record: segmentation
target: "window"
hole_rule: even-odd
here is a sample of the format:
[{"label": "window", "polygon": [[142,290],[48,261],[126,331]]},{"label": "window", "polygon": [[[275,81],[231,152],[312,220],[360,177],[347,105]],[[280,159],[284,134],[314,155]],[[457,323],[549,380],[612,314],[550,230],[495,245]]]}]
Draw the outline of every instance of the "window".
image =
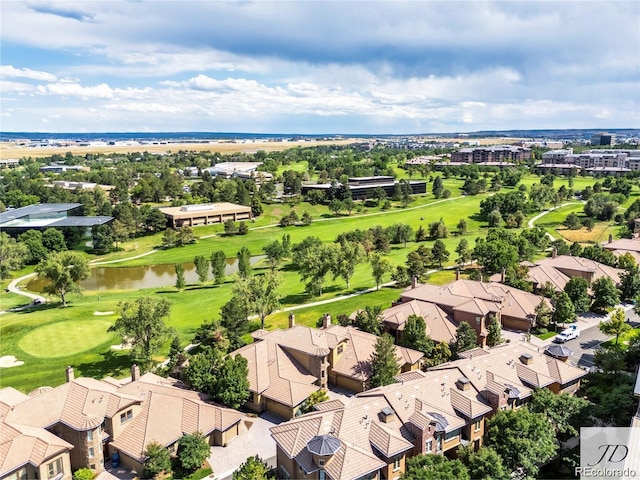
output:
[{"label": "window", "polygon": [[481,322],[481,317],[475,317],[475,322],[477,326],[479,326]]},{"label": "window", "polygon": [[401,458],[402,457],[398,456],[394,458],[393,471],[395,472],[399,470],[401,465]]},{"label": "window", "polygon": [[337,353],[340,354],[343,352],[344,347],[341,343],[341,345],[339,345],[337,349]]},{"label": "window", "polygon": [[87,440],[89,441],[93,441],[93,432],[92,430],[88,430],[87,433]]},{"label": "window", "polygon": [[325,465],[325,460],[321,459],[319,459],[318,464],[319,467],[324,467]]},{"label": "window", "polygon": [[95,453],[94,451],[94,447],[90,447],[89,450],[89,458],[93,458]]},{"label": "window", "polygon": [[436,452],[438,453],[442,452],[442,435],[438,435],[436,438]]},{"label": "window", "polygon": [[324,378],[326,374],[326,370],[322,370],[321,373],[321,377]]},{"label": "window", "polygon": [[433,450],[432,439],[430,439],[426,441],[425,446],[425,452],[427,453],[431,453]]},{"label": "window", "polygon": [[51,479],[57,476],[58,475],[63,473],[63,463],[62,458],[58,458],[52,462],[47,465],[48,471],[48,478]]},{"label": "window", "polygon": [[445,441],[448,441],[459,436],[460,434],[460,429],[456,429],[452,431],[445,434]]},{"label": "window", "polygon": [[289,474],[285,468],[281,466],[280,469],[281,469],[282,479],[285,480],[290,480],[291,478],[290,474]]},{"label": "window", "polygon": [[474,431],[476,432],[480,430],[481,428],[481,420],[477,420],[474,425]]},{"label": "window", "polygon": [[131,409],[121,414],[120,417],[121,424],[123,424],[127,422],[128,420],[132,419],[133,415],[132,416],[132,411]]},{"label": "window", "polygon": [[20,469],[9,475],[5,477],[4,476],[4,480],[26,480],[28,479],[27,475],[27,471],[26,467],[21,469]]},{"label": "window", "polygon": [[326,480],[325,473],[325,471],[324,470],[320,470],[319,473],[319,480]]}]

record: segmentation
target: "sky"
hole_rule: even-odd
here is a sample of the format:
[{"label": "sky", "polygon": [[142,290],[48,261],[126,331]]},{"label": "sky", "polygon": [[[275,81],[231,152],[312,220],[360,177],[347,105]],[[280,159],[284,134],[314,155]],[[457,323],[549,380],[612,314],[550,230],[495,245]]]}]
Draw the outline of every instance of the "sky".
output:
[{"label": "sky", "polygon": [[164,1],[0,1],[0,130],[7,132],[207,132],[389,134],[447,133],[492,130],[640,127],[640,1],[437,2],[433,1]]}]

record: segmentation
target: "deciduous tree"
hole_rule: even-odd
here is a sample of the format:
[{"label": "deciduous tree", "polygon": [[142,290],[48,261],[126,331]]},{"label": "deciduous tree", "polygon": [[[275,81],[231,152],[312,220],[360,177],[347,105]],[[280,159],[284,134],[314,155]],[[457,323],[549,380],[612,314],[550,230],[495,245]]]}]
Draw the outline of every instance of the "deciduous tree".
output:
[{"label": "deciduous tree", "polygon": [[209,276],[209,266],[210,268],[209,260],[204,256],[199,255],[194,258],[195,269],[199,280],[201,284],[207,283]]},{"label": "deciduous tree", "polygon": [[615,335],[615,345],[618,345],[620,335],[622,335],[631,330],[631,326],[626,321],[624,309],[618,308],[610,314],[610,319],[599,323],[598,328],[607,335]]},{"label": "deciduous tree", "polygon": [[467,350],[477,347],[477,335],[475,331],[468,322],[462,321],[458,326],[456,330],[456,338],[453,347],[454,352],[456,355]]},{"label": "deciduous tree", "polygon": [[237,253],[236,257],[237,259],[238,273],[241,278],[246,278],[250,276],[252,271],[251,260],[251,253],[249,249],[244,245]]},{"label": "deciduous tree", "polygon": [[81,292],[80,282],[89,277],[90,272],[87,260],[79,254],[74,252],[60,252],[50,255],[36,266],[36,271],[39,277],[47,279],[49,281],[43,289],[43,292],[59,296],[61,299],[63,307],[67,307],[66,300],[66,294],[74,292],[78,293]]},{"label": "deciduous tree", "polygon": [[372,270],[372,275],[376,283],[376,290],[379,290],[380,283],[382,282],[384,276],[392,271],[393,267],[391,260],[387,257],[378,252],[374,252],[369,255],[369,262],[371,266]]},{"label": "deciduous tree", "polygon": [[4,232],[0,232],[0,279],[4,279],[9,277],[11,271],[19,270],[23,265],[25,261],[29,258],[29,251],[26,245],[22,243],[17,243],[16,240]]},{"label": "deciduous tree", "polygon": [[164,446],[157,442],[153,441],[153,442],[148,443],[145,452],[145,456],[146,458],[144,466],[144,473],[143,471],[144,478],[155,478],[155,476],[161,473],[171,471],[171,458],[169,452]]},{"label": "deciduous tree", "polygon": [[596,279],[591,286],[594,300],[591,309],[597,313],[605,313],[607,309],[615,306],[620,302],[619,293],[611,278],[603,276],[603,277]]},{"label": "deciduous tree", "polygon": [[184,274],[184,268],[182,264],[176,262],[175,266],[175,270],[176,278],[175,287],[179,289],[179,290],[183,290],[186,286],[186,282]]},{"label": "deciduous tree", "polygon": [[564,288],[565,291],[573,303],[576,312],[583,312],[588,311],[591,301],[588,292],[588,284],[587,280],[581,277],[572,277],[567,283]]},{"label": "deciduous tree", "polygon": [[420,454],[409,458],[406,462],[406,472],[401,476],[402,480],[470,480],[469,472],[460,460],[450,460],[443,455],[424,454]]},{"label": "deciduous tree", "polygon": [[213,279],[215,284],[219,284],[224,283],[225,278],[226,260],[226,256],[223,250],[219,250],[212,253],[210,260],[212,272]]},{"label": "deciduous tree", "polygon": [[209,456],[211,452],[209,444],[204,436],[199,430],[191,434],[185,434],[179,439],[177,455],[181,465],[187,472],[192,472],[200,468],[204,462]]},{"label": "deciduous tree", "polygon": [[250,457],[234,472],[233,471],[232,480],[267,480],[267,474],[270,469],[266,462],[257,455]]}]

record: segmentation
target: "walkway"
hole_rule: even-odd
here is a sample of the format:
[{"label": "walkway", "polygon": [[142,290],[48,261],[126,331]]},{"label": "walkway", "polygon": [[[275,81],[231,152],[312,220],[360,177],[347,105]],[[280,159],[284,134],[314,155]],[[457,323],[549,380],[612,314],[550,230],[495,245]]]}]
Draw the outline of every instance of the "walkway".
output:
[{"label": "walkway", "polygon": [[[12,293],[30,298],[32,301],[32,303],[46,303],[46,298],[40,295],[25,291],[21,290],[18,286],[18,284],[24,281],[37,275],[36,273],[32,273],[15,279],[8,285],[7,290]],[[10,309],[10,311],[16,311],[19,309],[27,308],[25,307],[17,307],[14,309]]]},{"label": "walkway", "polygon": [[[534,223],[542,217],[552,211],[569,205],[577,205],[581,202],[567,202],[560,205],[546,210],[535,216],[528,221],[528,228],[534,228]],[[548,232],[546,234],[553,242],[556,238]]]}]

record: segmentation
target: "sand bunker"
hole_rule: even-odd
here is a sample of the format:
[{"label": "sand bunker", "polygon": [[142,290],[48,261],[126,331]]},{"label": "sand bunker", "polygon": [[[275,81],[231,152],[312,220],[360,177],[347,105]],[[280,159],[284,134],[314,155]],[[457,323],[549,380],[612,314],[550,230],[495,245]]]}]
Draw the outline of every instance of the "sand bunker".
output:
[{"label": "sand bunker", "polygon": [[94,311],[94,315],[97,316],[102,316],[111,315],[115,313],[114,311]]},{"label": "sand bunker", "polygon": [[0,368],[9,368],[22,365],[25,363],[22,361],[18,361],[15,356],[10,355],[6,355],[1,357],[0,358]]}]

